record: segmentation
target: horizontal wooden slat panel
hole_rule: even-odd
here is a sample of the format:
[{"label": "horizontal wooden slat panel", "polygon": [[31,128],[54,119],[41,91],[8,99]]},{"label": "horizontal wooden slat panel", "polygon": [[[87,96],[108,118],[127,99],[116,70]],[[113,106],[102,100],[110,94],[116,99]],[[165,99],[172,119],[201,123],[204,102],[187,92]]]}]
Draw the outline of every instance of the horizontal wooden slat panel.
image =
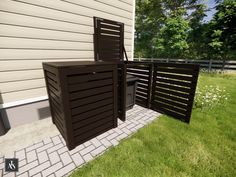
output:
[{"label": "horizontal wooden slat panel", "polygon": [[76,42],[58,41],[47,40],[31,39],[16,38],[6,37],[0,37],[0,48],[7,48],[12,49],[10,48],[17,49],[42,49],[40,50],[50,49],[55,50],[53,49],[71,50],[93,51],[93,44],[91,43]]},{"label": "horizontal wooden slat panel", "polygon": [[168,104],[175,107],[181,108],[185,110],[187,110],[187,105],[185,104],[181,104],[177,102],[175,102],[171,100],[166,99],[166,98],[161,97],[157,96],[159,97],[155,97],[154,101],[157,101]]},{"label": "horizontal wooden slat panel", "polygon": [[109,104],[111,105],[102,106],[98,108],[93,110],[93,111],[83,113],[79,115],[72,116],[72,120],[75,122],[81,120],[86,119],[93,116],[100,114],[106,111],[112,110],[113,108],[113,104]]},{"label": "horizontal wooden slat panel", "polygon": [[108,92],[106,93],[105,93],[89,97],[87,97],[83,99],[75,100],[70,102],[70,107],[72,108],[80,106],[94,102],[96,102],[100,100],[108,98],[112,98],[113,94],[112,92]]},{"label": "horizontal wooden slat panel", "polygon": [[98,121],[92,123],[86,126],[78,128],[79,129],[74,130],[74,134],[75,136],[80,135],[84,133],[87,135],[87,133],[91,132],[91,130],[93,130],[97,128],[98,127],[103,126],[110,122],[111,122],[111,120],[113,121],[111,117],[109,116],[107,117],[106,117]]},{"label": "horizontal wooden slat panel", "polygon": [[[23,70],[42,69],[42,62],[46,62],[61,61],[80,61],[80,59],[69,59],[63,58],[65,59],[49,60],[26,60],[10,61],[0,61],[0,72],[3,71],[8,71]],[[90,60],[92,60],[91,58]]]},{"label": "horizontal wooden slat panel", "polygon": [[184,120],[185,120],[186,117],[184,115],[180,114],[177,113],[168,109],[163,108],[165,107],[161,107],[155,106],[153,105],[152,109],[162,113],[165,114],[166,114],[173,117],[177,119]]},{"label": "horizontal wooden slat panel", "polygon": [[57,51],[51,50],[29,50],[17,49],[19,50],[13,49],[0,49],[0,54],[1,52],[0,59],[1,60],[21,60],[26,59],[31,60],[35,59],[42,60],[56,59],[61,60],[67,60],[73,58],[75,62],[77,57],[77,60],[83,59],[82,60],[94,59],[93,55],[94,55],[93,51],[82,51],[56,50]]},{"label": "horizontal wooden slat panel", "polygon": [[158,87],[156,87],[156,92],[160,92],[173,95],[178,97],[187,98],[189,97],[188,94],[178,92],[170,90],[168,90]]},{"label": "horizontal wooden slat panel", "polygon": [[[58,0],[56,3],[55,0],[49,0],[45,1],[41,0],[33,0],[35,1],[27,0],[16,0],[20,2],[25,2],[27,3],[36,5],[44,7],[61,11],[65,11],[73,14],[77,14],[89,17],[97,16],[103,18],[111,18],[117,21],[121,21],[125,23],[126,25],[131,26],[132,22],[132,15],[131,13],[130,19],[128,19],[122,16],[119,16],[117,15],[122,12],[118,11],[113,11],[113,13],[109,13],[110,10],[105,12],[101,10],[104,10],[103,7],[97,6],[94,8],[90,7],[91,4],[94,4],[94,2],[90,0],[86,2],[84,1],[82,5],[82,1],[77,1],[78,5],[76,5]],[[112,14],[115,12],[117,14]]]},{"label": "horizontal wooden slat panel", "polygon": [[138,91],[146,93],[149,91],[146,89],[141,87],[137,87],[137,91]]},{"label": "horizontal wooden slat panel", "polygon": [[157,88],[158,87],[161,87],[166,89],[175,90],[173,91],[187,92],[187,93],[191,91],[189,90],[192,89],[188,87],[188,88],[181,87],[173,85],[158,83],[160,82],[156,83]]},{"label": "horizontal wooden slat panel", "polygon": [[109,79],[112,78],[112,72],[106,72],[102,73],[91,74],[81,75],[68,77],[68,83],[71,84],[80,83],[87,82],[93,80]]},{"label": "horizontal wooden slat panel", "polygon": [[142,75],[149,76],[149,70],[146,71],[133,69],[134,68],[127,68],[127,72],[135,73],[138,74]]},{"label": "horizontal wooden slat panel", "polygon": [[155,98],[156,100],[156,96],[160,96],[171,100],[183,103],[188,104],[189,101],[185,98],[177,97],[176,97],[172,95],[166,94],[161,93],[163,92],[156,92]]},{"label": "horizontal wooden slat panel", "polygon": [[158,71],[158,77],[171,78],[172,79],[181,80],[188,81],[192,81],[192,77],[185,76],[179,75],[168,74],[160,73]]},{"label": "horizontal wooden slat panel", "polygon": [[111,109],[110,111],[104,112],[96,116],[94,116],[87,118],[83,120],[81,120],[77,122],[73,123],[73,128],[75,129],[86,126],[87,125],[89,125],[94,122],[99,121],[104,118],[109,117],[110,117],[110,121],[111,120],[113,116],[113,112]]},{"label": "horizontal wooden slat panel", "polygon": [[176,107],[175,107],[172,105],[168,105],[163,102],[156,101],[152,104],[155,105],[158,107],[160,107],[171,110],[177,113],[185,115],[187,112],[186,110],[180,109]]},{"label": "horizontal wooden slat panel", "polygon": [[77,115],[75,114],[80,114],[86,112],[87,112],[100,107],[103,106],[110,104],[114,103],[113,102],[113,99],[112,98],[108,98],[103,100],[93,103],[95,102],[86,105],[75,108],[74,107],[71,111],[72,116]]},{"label": "horizontal wooden slat panel", "polygon": [[108,122],[100,126],[93,129],[93,131],[89,131],[81,135],[76,136],[75,139],[76,142],[84,142],[88,140],[95,135],[97,135],[98,137],[99,134],[104,132],[112,128],[113,128],[114,122],[115,121],[111,121],[109,122]]},{"label": "horizontal wooden slat panel", "polygon": [[178,68],[172,67],[174,68],[162,67],[158,67],[157,65],[157,71],[160,72],[165,72],[173,74],[177,74],[192,75],[193,73],[193,69],[191,68],[192,69],[184,68]]},{"label": "horizontal wooden slat panel", "polygon": [[148,98],[147,97],[147,93],[141,92],[137,90],[136,93],[136,95],[144,97]]},{"label": "horizontal wooden slat panel", "polygon": [[71,93],[69,97],[70,97],[70,100],[73,100],[86,97],[92,95],[99,94],[107,92],[110,92],[112,89],[112,85],[108,85],[110,86],[106,86],[97,88],[84,91],[77,92],[73,93]]},{"label": "horizontal wooden slat panel", "polygon": [[0,83],[0,93],[5,93],[17,91],[29,89],[43,87],[45,87],[45,80],[43,79],[36,79],[34,80],[18,81],[14,82],[2,83]]},{"label": "horizontal wooden slat panel", "polygon": [[39,97],[47,95],[46,88],[39,88],[35,89],[25,90],[23,91],[13,92],[2,94],[1,95],[2,98],[0,100],[0,104],[4,103],[2,102],[6,103],[15,101],[20,100],[32,98]]},{"label": "horizontal wooden slat panel", "polygon": [[107,85],[113,84],[113,80],[111,79],[103,79],[105,80],[101,80],[85,83],[71,85],[69,86],[69,90],[70,92],[82,90],[94,88]]},{"label": "horizontal wooden slat panel", "polygon": [[164,83],[168,83],[176,85],[184,86],[189,87],[191,87],[192,84],[189,82],[179,81],[175,80],[171,80],[167,78],[161,78],[157,77],[156,80],[156,81]]},{"label": "horizontal wooden slat panel", "polygon": [[37,70],[33,70],[21,71],[17,71],[11,72],[13,71],[7,72],[1,72],[0,75],[0,83],[4,82],[19,81],[35,79],[40,79],[44,77],[43,72],[43,70],[39,69]]}]

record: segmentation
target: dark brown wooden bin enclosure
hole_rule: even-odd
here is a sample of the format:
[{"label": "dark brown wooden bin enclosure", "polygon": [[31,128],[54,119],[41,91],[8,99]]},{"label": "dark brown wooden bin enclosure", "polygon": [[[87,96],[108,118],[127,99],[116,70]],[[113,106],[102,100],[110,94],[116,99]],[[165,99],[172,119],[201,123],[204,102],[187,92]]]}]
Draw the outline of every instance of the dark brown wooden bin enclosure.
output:
[{"label": "dark brown wooden bin enclosure", "polygon": [[55,124],[66,142],[68,149],[70,150],[92,138],[97,136],[102,133],[117,126],[117,64],[109,62],[94,62],[53,62],[43,63],[43,67],[45,76],[46,83],[53,123]]}]

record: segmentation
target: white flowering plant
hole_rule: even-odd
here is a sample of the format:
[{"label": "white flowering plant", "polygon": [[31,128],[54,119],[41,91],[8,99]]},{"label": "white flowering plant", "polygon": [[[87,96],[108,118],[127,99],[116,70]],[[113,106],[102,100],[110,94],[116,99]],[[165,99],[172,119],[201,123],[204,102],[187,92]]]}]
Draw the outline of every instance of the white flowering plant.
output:
[{"label": "white flowering plant", "polygon": [[225,88],[221,88],[218,86],[212,86],[214,85],[207,86],[207,85],[201,88],[197,87],[196,94],[195,92],[194,108],[199,108],[203,110],[203,109],[208,108],[206,109],[211,109],[217,105],[224,105],[229,98],[229,94],[226,92]]}]

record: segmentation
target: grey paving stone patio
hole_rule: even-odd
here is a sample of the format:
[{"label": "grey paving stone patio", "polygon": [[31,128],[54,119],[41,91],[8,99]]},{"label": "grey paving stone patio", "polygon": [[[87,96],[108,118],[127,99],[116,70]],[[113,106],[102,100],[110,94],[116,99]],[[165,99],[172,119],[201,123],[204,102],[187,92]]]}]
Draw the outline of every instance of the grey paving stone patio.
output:
[{"label": "grey paving stone patio", "polygon": [[[7,177],[47,177],[58,177],[67,176],[72,173],[72,171],[81,166],[94,159],[103,153],[111,147],[118,145],[121,140],[131,135],[144,126],[160,116],[160,114],[154,111],[135,105],[133,109],[127,111],[127,119],[125,122],[119,121],[118,123],[118,127],[102,134],[78,146],[74,150],[69,151],[65,145],[65,142],[60,134],[42,140],[29,146],[22,149],[17,150],[6,155],[0,157],[0,176]],[[19,172],[5,172],[4,165],[4,158],[19,158]]]}]

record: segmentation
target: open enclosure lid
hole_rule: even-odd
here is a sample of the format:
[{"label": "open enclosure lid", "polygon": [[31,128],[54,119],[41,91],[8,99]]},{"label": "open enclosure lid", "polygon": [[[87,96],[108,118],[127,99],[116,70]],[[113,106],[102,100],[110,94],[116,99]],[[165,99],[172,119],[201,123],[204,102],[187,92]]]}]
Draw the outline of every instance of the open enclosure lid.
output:
[{"label": "open enclosure lid", "polygon": [[94,52],[95,60],[98,61],[123,61],[124,59],[123,53],[124,43],[124,23],[122,23],[106,19],[95,17],[94,18]]}]

